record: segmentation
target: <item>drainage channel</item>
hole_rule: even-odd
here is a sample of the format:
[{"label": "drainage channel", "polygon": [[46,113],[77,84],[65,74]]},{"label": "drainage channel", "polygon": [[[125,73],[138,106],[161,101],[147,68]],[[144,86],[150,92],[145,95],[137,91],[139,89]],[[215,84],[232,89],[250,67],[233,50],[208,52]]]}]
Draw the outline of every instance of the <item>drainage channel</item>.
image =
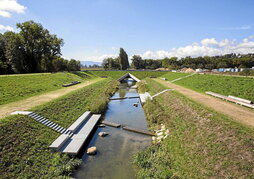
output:
[{"label": "drainage channel", "polygon": [[[151,137],[149,136],[117,128],[107,126],[105,127],[96,129],[95,133],[87,147],[96,146],[98,151],[96,155],[92,156],[86,154],[84,149],[82,156],[80,156],[83,162],[79,168],[73,173],[72,177],[77,178],[96,178],[111,179],[118,178],[124,179],[135,178],[136,171],[132,163],[132,157],[136,152],[140,151],[151,144]],[[111,100],[108,105],[108,109],[103,117],[103,120],[142,130],[147,130],[147,124],[144,112],[139,100],[139,98],[129,98],[128,97],[134,96],[138,96],[136,89],[132,89],[131,86],[135,85],[135,81],[127,80],[120,84],[119,89],[112,98],[125,98],[129,99],[115,100]],[[103,138],[98,136],[98,132],[107,132],[109,135]],[[134,103],[138,103],[137,107],[133,105]]]}]

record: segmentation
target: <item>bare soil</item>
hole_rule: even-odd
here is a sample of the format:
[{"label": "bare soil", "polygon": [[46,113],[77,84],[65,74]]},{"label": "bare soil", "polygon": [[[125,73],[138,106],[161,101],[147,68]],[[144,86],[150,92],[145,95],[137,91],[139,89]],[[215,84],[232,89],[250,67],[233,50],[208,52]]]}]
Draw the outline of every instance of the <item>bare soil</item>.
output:
[{"label": "bare soil", "polygon": [[0,119],[10,115],[11,112],[18,111],[29,110],[30,108],[38,106],[48,102],[52,100],[67,94],[73,91],[84,87],[94,83],[100,80],[101,79],[92,79],[94,80],[90,80],[83,82],[83,83],[68,87],[59,89],[54,91],[53,91],[43,94],[36,96],[31,97],[26,99],[10,103],[2,105],[0,105]]},{"label": "bare soil", "polygon": [[254,127],[254,110],[243,107],[236,104],[235,104],[218,99],[214,97],[209,96],[205,94],[199,93],[189,89],[180,86],[169,82],[158,79],[153,79],[160,83],[170,88],[172,88],[183,94],[189,98],[194,100],[206,106],[211,108],[216,111],[224,114],[232,118],[233,119],[238,121],[244,124]]}]

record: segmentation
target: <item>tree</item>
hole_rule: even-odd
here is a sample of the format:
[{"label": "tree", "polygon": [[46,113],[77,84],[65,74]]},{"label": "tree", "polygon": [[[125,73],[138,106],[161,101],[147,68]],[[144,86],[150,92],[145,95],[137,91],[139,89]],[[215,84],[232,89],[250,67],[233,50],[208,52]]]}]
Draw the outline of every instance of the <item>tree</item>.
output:
[{"label": "tree", "polygon": [[21,38],[22,46],[24,50],[24,55],[27,62],[27,66],[28,72],[33,72],[50,71],[54,68],[52,63],[54,57],[58,55],[61,55],[60,49],[63,44],[63,40],[62,39],[58,39],[56,35],[51,35],[47,29],[44,29],[42,25],[33,21],[29,21],[22,23],[18,23],[17,26],[20,30],[19,34]]},{"label": "tree", "polygon": [[80,61],[77,61],[73,59],[69,60],[71,61],[68,61],[67,67],[68,71],[79,71],[81,66],[80,63]]},{"label": "tree", "polygon": [[24,73],[29,72],[28,69],[28,62],[26,61],[25,50],[23,46],[22,39],[22,38],[20,35],[13,32],[6,32],[5,34],[4,32],[5,48],[5,56],[7,60],[6,61],[7,64],[10,64],[11,69],[16,73]]},{"label": "tree", "polygon": [[140,69],[145,68],[144,61],[143,61],[141,56],[138,55],[134,55],[131,60],[132,60],[132,67],[135,69]]},{"label": "tree", "polygon": [[68,69],[67,68],[68,60],[66,60],[60,57],[56,57],[56,59],[55,57],[53,61],[52,64],[53,62],[53,67],[54,71],[67,71]]},{"label": "tree", "polygon": [[127,53],[125,52],[123,48],[120,48],[119,58],[120,68],[121,70],[125,70],[129,68],[129,64],[128,57]]},{"label": "tree", "polygon": [[107,58],[103,60],[102,67],[105,69],[120,69],[119,58],[120,57],[116,58]]}]

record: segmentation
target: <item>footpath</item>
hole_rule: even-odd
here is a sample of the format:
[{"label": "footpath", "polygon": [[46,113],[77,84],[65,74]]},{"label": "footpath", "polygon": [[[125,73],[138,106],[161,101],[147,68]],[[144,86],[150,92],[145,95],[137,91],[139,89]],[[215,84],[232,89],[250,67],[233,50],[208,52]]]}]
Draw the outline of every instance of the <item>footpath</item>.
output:
[{"label": "footpath", "polygon": [[48,102],[57,98],[65,95],[75,90],[79,89],[97,82],[101,80],[103,80],[99,78],[95,78],[97,79],[91,79],[77,85],[72,86],[60,89],[46,93],[36,96],[31,97],[26,99],[10,103],[2,105],[0,105],[0,119],[5,117],[9,115],[13,112],[16,111],[25,111],[30,109],[30,108],[38,106]]},{"label": "footpath", "polygon": [[167,81],[164,81],[160,79],[153,79],[156,81],[170,88],[172,88],[176,90],[189,98],[202,104],[216,111],[224,114],[232,118],[233,119],[238,121],[244,124],[254,127],[254,110],[242,106],[227,102],[217,98],[209,96],[205,94],[199,93],[190,89],[177,85]]}]

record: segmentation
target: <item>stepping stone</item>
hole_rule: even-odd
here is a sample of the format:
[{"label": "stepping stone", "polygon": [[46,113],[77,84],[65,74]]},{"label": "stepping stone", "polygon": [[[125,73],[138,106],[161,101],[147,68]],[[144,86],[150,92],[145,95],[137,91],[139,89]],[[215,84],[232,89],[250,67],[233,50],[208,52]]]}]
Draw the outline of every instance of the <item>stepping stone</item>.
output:
[{"label": "stepping stone", "polygon": [[97,148],[95,147],[92,147],[88,148],[86,153],[89,155],[95,155],[97,152]]},{"label": "stepping stone", "polygon": [[97,134],[101,137],[104,137],[108,135],[108,133],[104,132],[100,132]]}]

